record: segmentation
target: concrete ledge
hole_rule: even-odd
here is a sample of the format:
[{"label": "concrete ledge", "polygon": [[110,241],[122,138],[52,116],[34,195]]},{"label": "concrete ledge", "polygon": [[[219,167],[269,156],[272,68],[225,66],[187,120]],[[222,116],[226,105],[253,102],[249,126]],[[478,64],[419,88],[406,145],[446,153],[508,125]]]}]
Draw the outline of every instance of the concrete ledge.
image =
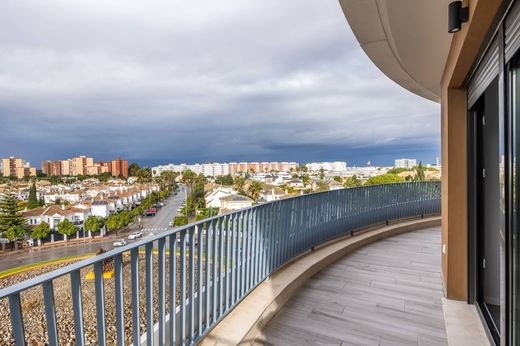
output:
[{"label": "concrete ledge", "polygon": [[441,221],[441,217],[433,217],[425,219],[417,219],[381,227],[363,232],[352,237],[348,236],[330,242],[304,255],[297,258],[276,272],[268,279],[263,282],[255,289],[212,330],[199,344],[203,345],[241,345],[252,344],[259,333],[277,313],[280,309],[299,289],[307,280],[327,266],[335,262],[344,256],[366,245],[388,237],[414,230],[439,226]]},{"label": "concrete ledge", "polygon": [[491,346],[490,341],[482,324],[475,306],[461,301],[451,300],[444,298],[442,302],[447,335],[449,344],[454,346],[459,345],[486,346]]}]

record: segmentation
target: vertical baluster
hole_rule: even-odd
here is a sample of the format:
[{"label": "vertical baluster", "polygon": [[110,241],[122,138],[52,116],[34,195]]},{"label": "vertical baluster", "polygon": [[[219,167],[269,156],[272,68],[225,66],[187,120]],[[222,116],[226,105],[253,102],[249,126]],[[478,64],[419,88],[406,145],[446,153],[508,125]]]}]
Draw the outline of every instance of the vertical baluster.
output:
[{"label": "vertical baluster", "polygon": [[132,317],[133,339],[133,345],[141,345],[140,336],[140,331],[139,298],[139,257],[138,248],[131,249],[131,274],[132,296]]},{"label": "vertical baluster", "polygon": [[203,228],[201,223],[200,225],[196,226],[197,236],[197,285],[197,331],[197,335],[200,336],[204,333],[203,323],[203,311],[202,307],[203,293],[203,257]]},{"label": "vertical baluster", "polygon": [[13,338],[14,338],[16,346],[25,346],[25,338],[23,318],[21,306],[21,301],[19,293],[15,293],[8,296],[8,300],[10,308],[11,321]]},{"label": "vertical baluster", "polygon": [[262,206],[257,209],[257,223],[258,251],[257,274],[255,279],[257,283],[264,277],[263,264],[264,259],[265,255],[264,250],[264,227],[263,229],[264,221],[264,211],[266,207]]},{"label": "vertical baluster", "polygon": [[219,316],[222,316],[224,312],[223,309],[224,304],[223,297],[223,291],[224,285],[223,281],[224,259],[224,237],[226,225],[225,220],[222,216],[218,221],[219,223],[219,266],[218,279],[219,297],[218,301],[219,307]]},{"label": "vertical baluster", "polygon": [[45,313],[47,327],[48,339],[50,345],[58,345],[58,338],[56,317],[55,308],[55,303],[53,285],[53,281],[48,281],[43,283],[43,293]]},{"label": "vertical baluster", "polygon": [[82,302],[81,283],[81,276],[79,270],[76,270],[70,273],[71,285],[71,291],[73,308],[73,312],[75,333],[75,341],[77,346],[84,346],[84,337],[83,314]]},{"label": "vertical baluster", "polygon": [[253,233],[252,241],[252,251],[250,256],[251,258],[252,265],[250,283],[250,289],[256,285],[257,280],[258,266],[257,268],[259,258],[258,245],[258,232],[257,234],[258,228],[257,219],[259,207],[258,207],[253,210],[252,219],[252,235]]},{"label": "vertical baluster", "polygon": [[210,314],[210,293],[211,289],[210,282],[210,276],[211,270],[210,266],[211,234],[211,230],[210,223],[204,223],[206,232],[205,233],[205,279],[205,298],[206,296],[205,303],[205,312],[206,330],[210,327],[211,323]]},{"label": "vertical baluster", "polygon": [[104,304],[103,269],[103,261],[99,261],[94,264],[95,286],[96,310],[97,327],[98,345],[102,346],[106,345],[106,338]]},{"label": "vertical baluster", "polygon": [[241,262],[240,272],[240,276],[239,297],[243,297],[245,289],[245,285],[246,271],[245,271],[247,264],[247,248],[248,226],[248,218],[249,210],[242,213],[241,234],[241,257],[240,264]]},{"label": "vertical baluster", "polygon": [[268,275],[271,275],[274,269],[274,265],[276,257],[276,235],[275,228],[276,224],[275,215],[276,202],[272,202],[269,206],[270,207],[268,220],[269,220],[269,234],[268,257]]},{"label": "vertical baluster", "polygon": [[226,310],[229,309],[230,305],[231,290],[230,287],[231,263],[231,242],[232,224],[233,220],[232,216],[226,216],[226,249],[225,280],[225,304]]},{"label": "vertical baluster", "polygon": [[237,226],[239,215],[238,213],[233,213],[232,233],[232,237],[231,241],[232,245],[232,252],[231,275],[231,300],[230,305],[234,305],[235,301],[236,283],[236,278],[237,256]]},{"label": "vertical baluster", "polygon": [[218,237],[219,227],[218,220],[213,220],[213,232],[212,237],[213,235],[212,243],[213,247],[212,254],[212,320],[214,324],[217,319],[217,313],[218,315],[217,306],[217,276],[218,260],[217,256],[218,246]]},{"label": "vertical baluster", "polygon": [[195,261],[195,241],[194,237],[195,231],[193,227],[189,229],[189,294],[188,298],[189,306],[189,339],[192,344],[194,340],[194,334],[195,308],[194,304],[195,288],[195,280],[194,282],[195,275],[194,271]]},{"label": "vertical baluster", "polygon": [[146,312],[147,334],[147,345],[151,346],[154,342],[153,338],[154,336],[153,330],[154,325],[153,312],[153,243],[151,242],[146,244],[145,249],[145,274],[146,296]]},{"label": "vertical baluster", "polygon": [[123,286],[123,265],[122,254],[118,254],[114,256],[115,284],[115,292],[116,314],[116,321],[117,343],[118,346],[122,346],[125,344],[124,329],[125,331],[124,320],[124,309]]},{"label": "vertical baluster", "polygon": [[177,265],[176,267],[177,257],[176,253],[177,251],[177,241],[176,234],[172,234],[169,239],[169,251],[170,249],[169,258],[170,271],[169,294],[170,307],[169,318],[169,325],[170,345],[172,346],[176,344],[176,281]]},{"label": "vertical baluster", "polygon": [[165,345],[166,341],[165,332],[166,306],[165,281],[165,250],[166,246],[165,242],[165,238],[161,238],[158,242],[158,312],[159,334],[159,339],[158,341],[159,345]]},{"label": "vertical baluster", "polygon": [[186,230],[182,230],[180,234],[180,312],[179,319],[180,317],[179,334],[179,344],[184,346],[186,339],[186,282]]}]

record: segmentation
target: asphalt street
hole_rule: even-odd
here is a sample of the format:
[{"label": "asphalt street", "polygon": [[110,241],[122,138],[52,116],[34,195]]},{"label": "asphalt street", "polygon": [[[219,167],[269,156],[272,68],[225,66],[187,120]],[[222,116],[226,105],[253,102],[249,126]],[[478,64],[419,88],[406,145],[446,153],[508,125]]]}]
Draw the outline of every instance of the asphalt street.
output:
[{"label": "asphalt street", "polygon": [[[0,257],[0,272],[12,268],[38,262],[62,258],[72,256],[78,256],[95,252],[100,248],[107,250],[113,249],[113,242],[119,238],[111,236],[105,241],[91,243],[85,242],[67,246],[28,251]],[[186,198],[186,187],[182,184],[174,193],[163,202],[165,206],[159,210],[155,217],[141,217],[141,223],[143,230],[143,237],[153,234],[157,234],[165,231],[169,229],[169,225],[175,216],[179,215],[178,209],[184,202]],[[133,241],[126,239],[129,233],[138,229],[137,221],[125,231],[119,233],[121,239],[124,239],[130,243]]]}]

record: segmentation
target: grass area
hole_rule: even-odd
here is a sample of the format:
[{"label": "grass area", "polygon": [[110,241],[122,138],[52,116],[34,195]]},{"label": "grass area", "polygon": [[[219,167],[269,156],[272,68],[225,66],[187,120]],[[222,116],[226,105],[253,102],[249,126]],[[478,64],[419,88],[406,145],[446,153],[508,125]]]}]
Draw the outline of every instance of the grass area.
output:
[{"label": "grass area", "polygon": [[57,264],[73,260],[80,260],[88,258],[96,254],[85,254],[87,255],[76,256],[72,256],[44,261],[30,264],[6,270],[0,272],[0,279],[27,271],[37,269],[44,266],[52,264]]}]

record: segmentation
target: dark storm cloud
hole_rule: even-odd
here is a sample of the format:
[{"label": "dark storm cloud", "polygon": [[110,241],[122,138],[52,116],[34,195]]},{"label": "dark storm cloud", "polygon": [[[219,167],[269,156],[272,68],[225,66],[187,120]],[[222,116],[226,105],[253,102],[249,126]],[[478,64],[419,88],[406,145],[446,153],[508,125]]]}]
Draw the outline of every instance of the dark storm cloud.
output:
[{"label": "dark storm cloud", "polygon": [[432,160],[438,153],[439,122],[437,105],[413,95],[397,86],[374,67],[358,46],[336,1],[232,1],[216,2],[152,1],[21,1],[2,4],[0,42],[0,113],[2,132],[0,139],[0,155],[20,155],[34,161],[91,153],[100,160],[119,155],[135,159],[147,158],[179,161],[270,160],[333,160],[391,160],[393,155],[423,155],[417,158]]}]

